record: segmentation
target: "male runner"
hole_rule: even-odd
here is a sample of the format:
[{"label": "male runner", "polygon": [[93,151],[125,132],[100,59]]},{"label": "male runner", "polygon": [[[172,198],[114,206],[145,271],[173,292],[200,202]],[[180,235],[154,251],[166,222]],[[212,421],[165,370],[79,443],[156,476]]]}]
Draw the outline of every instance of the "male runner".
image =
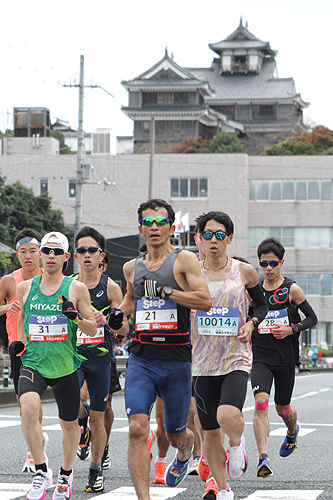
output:
[{"label": "male runner", "polygon": [[[191,335],[193,350],[192,370],[195,396],[199,416],[204,436],[203,451],[212,475],[206,488],[203,498],[223,500],[232,500],[234,496],[226,480],[226,454],[222,442],[222,432],[229,436],[229,452],[228,471],[230,479],[236,479],[242,476],[246,470],[248,462],[245,449],[245,442],[243,434],[244,426],[242,410],[246,394],[248,376],[252,362],[252,354],[249,342],[254,326],[265,317],[267,306],[262,292],[259,286],[257,273],[252,266],[228,257],[227,247],[233,239],[234,227],[233,222],[227,214],[217,211],[213,211],[196,218],[205,258],[200,264],[203,276],[210,290],[213,306],[209,312],[198,311],[192,320]],[[248,306],[246,291],[256,300],[257,307],[251,319],[247,320]]]},{"label": "male runner", "polygon": [[78,354],[81,360],[81,365],[78,371],[81,387],[86,379],[90,398],[89,421],[91,432],[91,460],[88,481],[85,488],[85,492],[101,492],[104,488],[104,478],[102,470],[101,461],[106,444],[107,436],[104,424],[104,414],[109,396],[111,375],[110,363],[114,356],[111,338],[112,333],[110,328],[117,330],[118,334],[125,336],[129,330],[127,320],[119,320],[115,314],[111,314],[111,308],[117,308],[123,299],[120,287],[106,275],[100,274],[99,265],[105,256],[105,237],[95,229],[85,225],[77,234],[75,240],[75,257],[80,265],[80,272],[76,278],[88,287],[96,321],[99,326],[97,335],[93,338],[81,332],[79,325],[77,340]]},{"label": "male runner", "polygon": [[[17,331],[17,325],[20,308],[17,293],[17,287],[20,282],[30,279],[43,273],[39,266],[40,260],[40,255],[39,251],[40,247],[41,236],[39,232],[30,228],[25,228],[16,235],[14,242],[17,256],[22,267],[12,273],[1,278],[0,283],[0,303],[6,298],[6,304],[0,307],[0,315],[6,314],[6,328],[8,336],[8,344],[18,340]],[[18,392],[18,382],[21,363],[21,356],[10,356],[11,370],[16,396]],[[28,449],[25,462],[21,472],[26,472],[35,473],[35,467],[33,459]],[[44,432],[44,454],[48,439],[48,435]],[[42,421],[42,407],[40,407],[40,421]]]},{"label": "male runner", "polygon": [[94,336],[97,330],[96,323],[90,303],[89,293],[85,285],[63,275],[63,270],[70,256],[67,237],[59,232],[50,232],[43,237],[41,243],[41,257],[44,273],[18,285],[18,295],[21,309],[18,322],[18,341],[12,342],[10,348],[12,356],[23,352],[21,357],[22,361],[18,387],[18,394],[20,398],[22,431],[35,463],[35,475],[27,494],[27,500],[44,500],[47,488],[52,484],[52,473],[45,461],[42,444],[42,428],[38,417],[42,396],[48,385],[52,388],[59,411],[59,419],[63,434],[63,462],[52,498],[54,500],[69,500],[71,496],[71,486],[73,477],[72,466],[80,437],[80,431],[78,426],[79,400],[79,382],[77,369],[80,364],[76,349],[76,335],[77,325],[88,335]]},{"label": "male runner", "polygon": [[146,241],[147,251],[145,255],[124,264],[124,274],[127,281],[127,293],[120,307],[125,316],[135,311],[135,337],[130,350],[125,389],[125,402],[129,423],[129,439],[128,462],[133,483],[139,500],[149,500],[149,456],[147,443],[150,411],[159,389],[164,405],[164,424],[170,444],[177,449],[175,459],[167,468],[165,478],[167,486],[175,487],[186,477],[194,439],[193,433],[186,428],[191,397],[191,350],[189,342],[189,313],[191,307],[208,311],[212,305],[208,289],[202,277],[198,260],[193,253],[173,247],[169,240],[174,232],[174,222],[175,214],[173,208],[163,200],[153,199],[141,204],[138,210],[139,230],[140,234]]},{"label": "male runner", "polygon": [[[257,469],[257,476],[264,478],[272,474],[267,452],[269,435],[268,402],[273,381],[275,385],[275,408],[277,413],[283,420],[287,428],[287,434],[280,447],[279,455],[286,458],[293,452],[297,445],[297,438],[299,431],[296,409],[290,405],[295,379],[295,367],[299,362],[299,336],[300,332],[316,325],[317,321],[317,316],[306,299],[303,290],[293,281],[286,277],[281,276],[285,250],[280,241],[274,238],[268,238],[258,245],[257,253],[264,278],[260,283],[268,304],[269,310],[264,320],[252,334],[253,364],[251,375],[252,390],[255,397],[255,409],[253,423],[255,436],[259,453],[259,463]],[[298,309],[304,314],[305,318],[301,320]]]}]

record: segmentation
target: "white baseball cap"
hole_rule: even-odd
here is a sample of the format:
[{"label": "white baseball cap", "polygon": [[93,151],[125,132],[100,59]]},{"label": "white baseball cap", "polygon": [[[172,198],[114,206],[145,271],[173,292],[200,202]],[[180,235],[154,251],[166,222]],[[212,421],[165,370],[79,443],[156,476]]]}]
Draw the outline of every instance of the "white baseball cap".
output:
[{"label": "white baseball cap", "polygon": [[42,237],[41,244],[41,248],[48,245],[46,244],[49,243],[55,243],[61,247],[64,251],[65,253],[68,252],[69,246],[68,240],[66,236],[63,234],[59,232],[50,232],[46,234]]}]

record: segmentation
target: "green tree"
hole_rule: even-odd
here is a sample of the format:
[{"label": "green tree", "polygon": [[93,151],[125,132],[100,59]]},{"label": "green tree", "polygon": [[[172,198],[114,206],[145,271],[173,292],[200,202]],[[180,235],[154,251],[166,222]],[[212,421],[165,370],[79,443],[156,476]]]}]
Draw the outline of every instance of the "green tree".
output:
[{"label": "green tree", "polygon": [[210,147],[211,141],[203,139],[200,137],[196,138],[198,139],[190,138],[184,141],[179,145],[170,150],[169,153],[187,154],[204,153],[210,153]]},{"label": "green tree", "polygon": [[235,133],[229,132],[221,131],[212,138],[210,149],[212,153],[247,153],[244,145],[240,140]]},{"label": "green tree", "polygon": [[0,252],[0,269],[6,269],[10,266],[12,261],[11,254],[6,252]]},{"label": "green tree", "polygon": [[30,227],[36,229],[42,234],[52,230],[59,231],[66,234],[70,241],[73,237],[73,230],[66,226],[63,218],[63,214],[61,210],[51,208],[51,199],[47,193],[37,196],[34,195],[32,189],[28,189],[18,181],[10,185],[5,185],[5,178],[0,177],[0,241],[12,247],[15,236],[21,230],[26,227]]},{"label": "green tree", "polygon": [[55,130],[51,130],[50,132],[50,136],[58,140],[59,142],[59,154],[73,154],[70,147],[65,144],[65,139],[64,134],[60,131]]},{"label": "green tree", "polygon": [[296,136],[287,138],[282,141],[267,148],[265,150],[261,155],[332,155],[333,149],[333,131],[323,126],[320,125],[313,128],[311,131],[300,133]]},{"label": "green tree", "polygon": [[13,131],[9,129],[6,129],[3,133],[0,129],[0,137],[12,137],[13,135]]}]

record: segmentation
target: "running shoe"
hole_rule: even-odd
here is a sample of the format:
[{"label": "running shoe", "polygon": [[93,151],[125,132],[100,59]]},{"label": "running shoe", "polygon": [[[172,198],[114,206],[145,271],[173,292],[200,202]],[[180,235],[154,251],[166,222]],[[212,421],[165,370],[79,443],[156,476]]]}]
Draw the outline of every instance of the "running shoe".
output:
[{"label": "running shoe", "polygon": [[165,477],[165,484],[170,487],[175,487],[179,485],[185,478],[188,472],[189,464],[191,457],[185,462],[180,462],[177,457],[178,450],[174,459],[169,465],[166,470]]},{"label": "running shoe", "polygon": [[210,469],[203,455],[204,454],[202,454],[199,460],[198,469],[198,474],[201,480],[205,482],[206,482],[210,474]]},{"label": "running shoe", "polygon": [[48,469],[47,473],[40,470],[36,470],[33,480],[28,491],[26,495],[27,500],[44,500],[46,497],[46,489],[52,485],[52,470]]},{"label": "running shoe", "polygon": [[233,480],[238,479],[243,476],[248,466],[248,460],[245,448],[245,439],[242,434],[241,443],[237,446],[229,446],[229,460],[227,466],[229,477]]},{"label": "running shoe", "polygon": [[155,462],[155,475],[153,480],[153,484],[165,484],[165,480],[166,464],[165,462]]},{"label": "running shoe", "polygon": [[149,434],[149,438],[148,436],[147,443],[149,452],[150,462],[152,461],[153,456],[151,450],[153,444],[155,440],[155,437],[153,432],[150,428]]},{"label": "running shoe", "polygon": [[22,471],[23,473],[27,472],[28,473],[34,474],[35,472],[35,464],[33,459],[31,455],[29,449],[27,452],[26,459],[23,466]]},{"label": "running shoe", "polygon": [[279,453],[281,457],[286,457],[290,455],[295,449],[297,446],[297,439],[299,432],[300,427],[298,421],[296,424],[296,431],[295,435],[291,436],[287,433],[285,438],[283,442],[281,444]]},{"label": "running shoe", "polygon": [[91,432],[89,428],[89,426],[86,430],[86,432],[83,431],[81,426],[81,434],[80,443],[78,447],[77,453],[77,457],[81,460],[84,461],[88,459],[90,455],[90,446]]},{"label": "running shoe", "polygon": [[217,499],[215,500],[233,500],[234,498],[234,493],[231,491],[233,490],[220,490],[217,496]]},{"label": "running shoe", "polygon": [[198,467],[200,459],[200,456],[195,456],[194,458],[193,456],[193,461],[189,469],[188,475],[198,475]]},{"label": "running shoe", "polygon": [[63,475],[59,473],[56,488],[55,488],[52,496],[52,500],[70,500],[72,497],[72,491],[73,471],[69,476],[65,475]]},{"label": "running shoe", "polygon": [[210,479],[206,481],[204,495],[203,493],[202,499],[209,500],[216,500],[216,498],[218,494],[218,486],[214,478],[212,476]]},{"label": "running shoe", "polygon": [[101,462],[102,468],[104,470],[110,468],[111,462],[110,464],[109,446],[110,445],[107,445],[104,450]]},{"label": "running shoe", "polygon": [[270,466],[269,461],[267,454],[261,454],[259,458],[259,463],[257,467],[257,477],[260,477],[265,478],[271,475],[273,475],[273,472]]},{"label": "running shoe", "polygon": [[86,493],[87,492],[102,492],[104,489],[104,477],[103,473],[101,469],[89,469],[88,483],[87,484],[85,488]]}]

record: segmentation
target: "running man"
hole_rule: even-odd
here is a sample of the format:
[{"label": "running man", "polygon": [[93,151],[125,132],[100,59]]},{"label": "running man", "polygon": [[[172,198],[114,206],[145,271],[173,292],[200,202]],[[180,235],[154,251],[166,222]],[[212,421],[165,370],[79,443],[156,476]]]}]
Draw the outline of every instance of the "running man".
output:
[{"label": "running man", "polygon": [[[269,310],[265,319],[252,334],[253,364],[251,375],[252,388],[255,399],[255,409],[253,423],[254,430],[259,456],[259,462],[257,468],[257,476],[264,478],[272,474],[272,471],[267,453],[269,436],[268,403],[273,381],[275,386],[275,408],[277,413],[283,420],[287,428],[287,434],[280,447],[279,453],[281,457],[288,457],[297,446],[297,438],[299,431],[296,409],[290,405],[295,379],[295,367],[299,362],[299,336],[300,332],[316,325],[317,321],[317,316],[308,302],[302,289],[291,279],[281,276],[285,250],[280,241],[274,238],[269,238],[260,243],[257,252],[260,266],[264,274],[264,279],[260,283],[268,304]],[[305,318],[301,320],[298,309],[304,314]]]},{"label": "running man", "polygon": [[47,488],[52,485],[52,472],[45,460],[42,443],[43,437],[39,416],[42,395],[48,386],[52,387],[59,413],[59,420],[63,435],[63,463],[58,476],[57,484],[52,496],[53,500],[70,500],[73,475],[72,467],[80,437],[78,422],[80,396],[77,369],[80,364],[76,349],[76,336],[77,324],[87,335],[94,336],[97,330],[96,322],[90,303],[89,291],[85,285],[62,274],[70,256],[67,237],[59,232],[50,232],[43,237],[41,243],[41,257],[44,273],[18,285],[18,295],[20,303],[20,312],[18,324],[18,341],[11,343],[11,355],[21,354],[22,364],[19,377],[18,394],[20,399],[22,431],[35,463],[35,475],[27,494],[27,500],[44,500]]},{"label": "running man", "polygon": [[212,305],[208,289],[202,277],[198,260],[193,253],[173,247],[170,243],[170,238],[174,232],[174,222],[175,214],[173,209],[165,200],[152,199],[141,204],[138,210],[139,232],[146,242],[147,248],[146,254],[124,264],[124,274],[127,281],[127,293],[120,307],[125,316],[135,312],[135,336],[131,348],[126,376],[125,395],[126,410],[129,420],[129,437],[128,464],[134,486],[139,500],[149,500],[149,467],[150,463],[147,442],[149,431],[149,415],[159,389],[164,407],[164,424],[170,444],[177,449],[175,460],[167,467],[165,478],[167,486],[178,486],[187,474],[194,438],[193,433],[186,428],[191,397],[191,350],[189,340],[189,322],[190,308],[209,310]]},{"label": "running man", "polygon": [[[6,304],[0,307],[0,315],[6,314],[6,328],[8,336],[8,344],[18,340],[17,325],[20,308],[17,292],[17,287],[20,282],[30,279],[41,274],[40,263],[40,248],[41,236],[39,232],[30,228],[25,228],[16,235],[14,242],[17,257],[22,267],[0,279],[0,303],[6,298]],[[21,365],[21,356],[10,356],[11,369],[16,397],[18,393],[18,382]],[[25,462],[21,472],[26,472],[35,473],[35,465],[33,459],[28,449]],[[48,439],[48,435],[44,432],[44,454]],[[40,421],[42,421],[42,407],[40,407]]]},{"label": "running man", "polygon": [[[257,273],[251,265],[230,258],[227,254],[227,246],[232,242],[234,230],[233,222],[227,214],[217,211],[212,211],[197,218],[204,260],[200,262],[203,276],[210,290],[213,306],[208,313],[201,311],[195,312],[195,316],[192,320],[191,335],[193,347],[192,371],[196,403],[204,437],[203,444],[203,453],[212,474],[207,480],[203,498],[216,498],[220,500],[232,500],[234,496],[226,479],[226,454],[222,442],[223,431],[229,438],[229,451],[228,472],[230,479],[238,479],[245,473],[248,464],[243,433],[244,425],[242,410],[246,395],[248,376],[251,369],[252,359],[251,347],[249,341],[254,327],[264,318],[267,311],[266,301],[260,288]],[[256,300],[257,307],[254,311],[253,318],[248,318],[248,302],[246,291]]]},{"label": "running man", "polygon": [[114,357],[114,351],[111,338],[113,334],[110,328],[116,330],[118,334],[123,336],[127,335],[129,329],[127,319],[120,320],[111,311],[119,306],[123,298],[120,287],[106,275],[101,274],[99,266],[105,256],[105,237],[95,229],[85,225],[77,234],[75,240],[75,257],[80,265],[80,271],[76,278],[79,282],[84,283],[88,288],[96,322],[99,325],[97,335],[93,338],[85,334],[78,327],[77,342],[78,354],[81,361],[81,365],[78,370],[80,385],[86,380],[90,398],[89,417],[89,424],[91,432],[91,460],[88,481],[85,488],[85,492],[101,492],[104,488],[104,479],[101,462],[107,440],[107,435],[104,424],[105,412],[110,391],[111,373],[111,362]]}]

